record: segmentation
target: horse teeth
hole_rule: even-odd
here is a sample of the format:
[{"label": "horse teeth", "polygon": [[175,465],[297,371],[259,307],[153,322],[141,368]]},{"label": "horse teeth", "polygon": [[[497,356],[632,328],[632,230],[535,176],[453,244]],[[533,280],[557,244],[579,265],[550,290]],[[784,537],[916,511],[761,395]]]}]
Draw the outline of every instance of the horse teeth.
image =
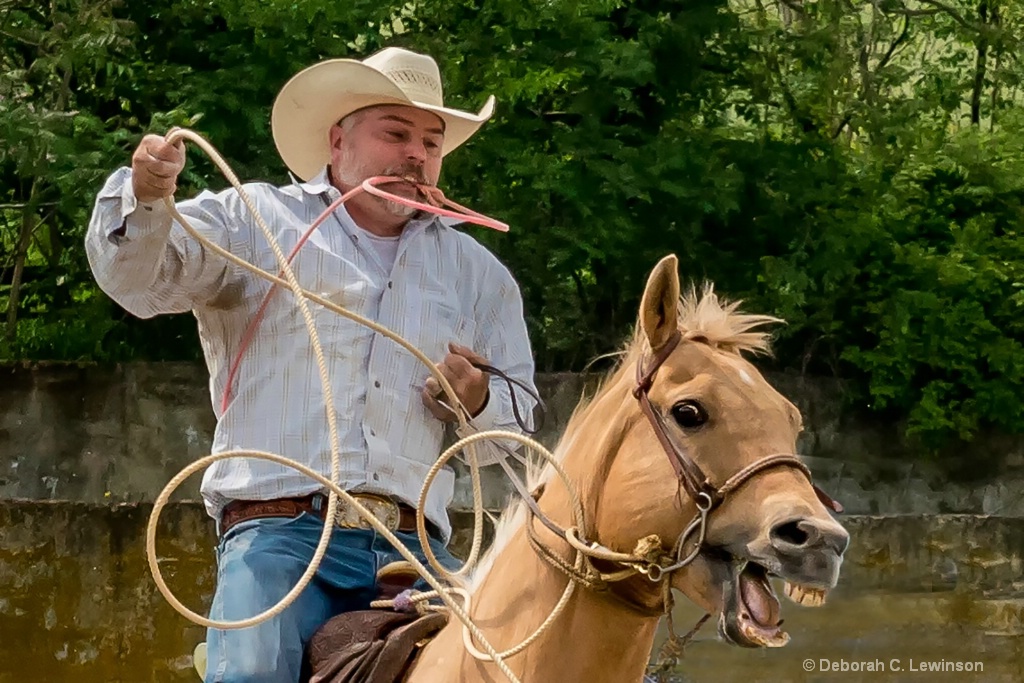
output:
[{"label": "horse teeth", "polygon": [[795,603],[810,607],[817,607],[822,605],[825,601],[827,593],[823,590],[796,585],[786,581],[784,587],[786,596]]}]

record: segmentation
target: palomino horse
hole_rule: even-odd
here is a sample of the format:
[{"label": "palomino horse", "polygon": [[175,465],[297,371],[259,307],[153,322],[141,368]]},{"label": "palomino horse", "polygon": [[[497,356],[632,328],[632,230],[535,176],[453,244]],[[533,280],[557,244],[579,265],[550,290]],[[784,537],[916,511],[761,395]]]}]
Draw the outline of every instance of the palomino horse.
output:
[{"label": "palomino horse", "polygon": [[[579,536],[628,554],[644,536],[665,539],[664,554],[674,559],[691,553],[672,546],[689,525],[695,530],[685,545],[698,549],[685,565],[666,574],[670,585],[710,614],[718,614],[718,631],[725,641],[744,647],[779,647],[790,637],[780,629],[780,606],[768,577],[784,579],[787,598],[806,605],[818,606],[837,581],[849,536],[824,505],[833,502],[811,485],[807,471],[793,454],[802,419],[796,407],[772,388],[743,354],[769,351],[767,334],[756,329],[777,319],[738,313],[735,304],[722,304],[710,290],[681,298],[675,255],[657,264],[644,291],[637,329],[620,362],[591,401],[575,410],[555,454],[580,496],[587,525]],[[577,589],[553,626],[522,652],[505,660],[521,681],[543,683],[558,680],[615,683],[641,681],[649,659],[666,591],[648,575],[636,574],[601,591]],[[531,544],[528,524],[536,541],[571,565],[572,547],[520,504],[501,517],[492,546],[469,584],[472,618],[495,648],[509,647],[535,631],[559,600],[569,578]],[[494,664],[471,656],[464,645],[462,623],[453,618],[419,653],[404,682],[504,681]],[[572,523],[568,491],[549,465],[532,484],[543,487],[536,500],[541,512],[564,529]],[[705,518],[706,529],[689,522]]]}]

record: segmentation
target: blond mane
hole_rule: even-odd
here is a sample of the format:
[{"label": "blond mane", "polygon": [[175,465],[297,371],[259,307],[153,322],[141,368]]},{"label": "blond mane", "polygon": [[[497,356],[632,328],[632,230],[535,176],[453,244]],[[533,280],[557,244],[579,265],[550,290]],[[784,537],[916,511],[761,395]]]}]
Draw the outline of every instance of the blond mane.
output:
[{"label": "blond mane", "polygon": [[[695,285],[681,295],[678,304],[678,326],[685,339],[701,342],[724,353],[741,356],[745,353],[756,355],[771,355],[771,332],[756,329],[770,324],[785,323],[782,319],[767,315],[747,314],[739,311],[742,300],[731,301],[719,298],[712,283],[704,283],[700,295]],[[649,344],[638,320],[631,335],[621,350],[611,355],[619,355],[619,360],[599,382],[591,397],[583,396],[567,423],[565,434],[569,435],[577,424],[585,419],[587,410],[591,407],[593,400],[607,388],[618,383],[627,372],[631,378],[640,355],[650,353]]]},{"label": "blond mane", "polygon": [[[705,344],[726,354],[741,356],[745,353],[756,355],[769,355],[771,333],[757,328],[785,321],[772,316],[740,313],[741,300],[731,301],[721,299],[714,292],[713,284],[705,283],[699,296],[695,285],[681,295],[678,304],[678,326],[685,339]],[[620,351],[610,355],[619,355],[619,360],[599,382],[590,396],[583,396],[569,418],[566,428],[553,453],[557,460],[562,461],[566,452],[579,436],[579,427],[587,420],[599,397],[617,387],[632,390],[636,363],[642,354],[650,353],[649,343],[638,320],[633,332]],[[475,591],[492,566],[494,559],[525,521],[525,505],[517,499],[503,511],[495,527],[494,541],[483,555],[469,582],[469,592]],[[526,481],[530,490],[554,476],[554,468],[547,464],[543,467],[528,467]]]}]

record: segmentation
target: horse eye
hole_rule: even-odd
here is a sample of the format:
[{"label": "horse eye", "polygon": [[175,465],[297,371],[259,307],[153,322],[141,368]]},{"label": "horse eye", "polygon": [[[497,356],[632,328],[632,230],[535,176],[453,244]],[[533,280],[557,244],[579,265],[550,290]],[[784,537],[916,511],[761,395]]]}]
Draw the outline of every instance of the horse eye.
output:
[{"label": "horse eye", "polygon": [[700,403],[694,400],[684,400],[672,406],[671,412],[672,416],[680,426],[686,429],[695,429],[700,427],[706,423],[709,418],[706,410]]}]

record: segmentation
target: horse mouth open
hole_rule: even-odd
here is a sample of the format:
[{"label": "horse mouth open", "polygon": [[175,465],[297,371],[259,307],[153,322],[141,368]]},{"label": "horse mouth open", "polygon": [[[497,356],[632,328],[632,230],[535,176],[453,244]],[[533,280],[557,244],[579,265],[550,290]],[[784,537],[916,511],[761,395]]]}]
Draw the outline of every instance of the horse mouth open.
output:
[{"label": "horse mouth open", "polygon": [[816,580],[797,582],[786,577],[788,573],[775,566],[771,571],[764,565],[752,560],[721,560],[726,575],[722,586],[723,603],[718,622],[718,632],[725,641],[738,646],[752,648],[773,647],[783,647],[790,641],[790,635],[782,630],[781,605],[770,580],[771,576],[784,579],[784,594],[790,601],[808,607],[817,607],[823,605],[829,590],[821,585],[833,586],[835,580]]}]

